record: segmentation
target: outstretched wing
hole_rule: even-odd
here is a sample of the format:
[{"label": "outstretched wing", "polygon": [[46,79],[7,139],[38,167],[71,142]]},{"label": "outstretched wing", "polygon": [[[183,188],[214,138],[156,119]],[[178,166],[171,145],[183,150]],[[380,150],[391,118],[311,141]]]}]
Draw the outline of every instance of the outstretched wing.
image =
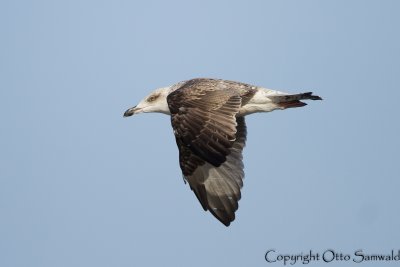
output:
[{"label": "outstretched wing", "polygon": [[183,86],[169,95],[167,99],[172,116],[171,120],[180,154],[180,166],[185,177],[204,209],[209,211],[227,227],[235,218],[235,212],[238,208],[238,202],[241,196],[240,189],[243,185],[242,180],[244,176],[242,157],[242,152],[246,138],[246,125],[243,117],[236,118],[242,100],[238,91],[225,89],[217,90],[206,83],[199,83],[198,82]]},{"label": "outstretched wing", "polygon": [[244,172],[243,170],[242,151],[245,145],[246,139],[246,127],[244,117],[237,117],[237,129],[236,138],[225,161],[219,167],[215,167],[202,159],[195,154],[184,144],[178,139],[176,139],[180,154],[180,165],[186,179],[202,206],[204,210],[208,210],[220,221],[227,226],[235,219],[235,212],[238,208],[238,202],[241,198],[241,194],[240,190],[243,185]]}]

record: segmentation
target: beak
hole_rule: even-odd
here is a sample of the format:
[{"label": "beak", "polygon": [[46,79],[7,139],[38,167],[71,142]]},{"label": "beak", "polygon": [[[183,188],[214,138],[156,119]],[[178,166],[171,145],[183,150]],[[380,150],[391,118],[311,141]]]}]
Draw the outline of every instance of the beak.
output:
[{"label": "beak", "polygon": [[134,107],[130,108],[127,110],[125,112],[123,116],[124,117],[128,117],[134,115],[135,113],[139,113],[137,112],[141,110],[141,109],[136,107],[135,105]]}]

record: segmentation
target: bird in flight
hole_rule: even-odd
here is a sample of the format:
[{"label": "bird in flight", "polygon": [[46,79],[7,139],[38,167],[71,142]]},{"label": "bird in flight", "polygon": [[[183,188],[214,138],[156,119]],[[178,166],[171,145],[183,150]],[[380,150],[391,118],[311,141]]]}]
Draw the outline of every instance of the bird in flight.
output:
[{"label": "bird in flight", "polygon": [[278,109],[301,107],[307,105],[300,100],[323,100],[318,96],[314,95],[310,92],[295,94],[291,94],[239,82],[218,79],[196,78],[155,90],[136,105],[125,112],[124,117],[142,113],[154,112],[163,113],[171,116],[171,122],[179,152],[179,163],[183,174],[184,180],[188,182],[191,189],[195,194],[205,211],[209,210],[220,222],[227,226],[235,219],[235,212],[238,208],[244,176],[242,154],[246,139],[246,126],[244,116],[259,112],[268,112]]}]

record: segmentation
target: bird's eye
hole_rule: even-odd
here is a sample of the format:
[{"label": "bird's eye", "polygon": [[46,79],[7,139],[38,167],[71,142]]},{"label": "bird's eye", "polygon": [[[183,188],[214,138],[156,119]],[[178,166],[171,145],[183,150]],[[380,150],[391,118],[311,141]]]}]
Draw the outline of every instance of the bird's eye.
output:
[{"label": "bird's eye", "polygon": [[158,97],[158,95],[154,95],[150,96],[147,100],[147,102],[151,102],[155,101]]}]

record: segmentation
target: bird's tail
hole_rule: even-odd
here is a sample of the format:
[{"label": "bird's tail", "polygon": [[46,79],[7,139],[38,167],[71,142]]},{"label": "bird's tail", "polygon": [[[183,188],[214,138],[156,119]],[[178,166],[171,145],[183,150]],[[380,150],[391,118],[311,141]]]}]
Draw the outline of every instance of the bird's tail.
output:
[{"label": "bird's tail", "polygon": [[277,104],[282,108],[288,108],[301,107],[307,105],[307,104],[299,100],[322,100],[322,98],[318,96],[312,94],[312,92],[307,92],[305,93],[296,94],[290,95],[281,95],[269,96],[270,99]]}]

